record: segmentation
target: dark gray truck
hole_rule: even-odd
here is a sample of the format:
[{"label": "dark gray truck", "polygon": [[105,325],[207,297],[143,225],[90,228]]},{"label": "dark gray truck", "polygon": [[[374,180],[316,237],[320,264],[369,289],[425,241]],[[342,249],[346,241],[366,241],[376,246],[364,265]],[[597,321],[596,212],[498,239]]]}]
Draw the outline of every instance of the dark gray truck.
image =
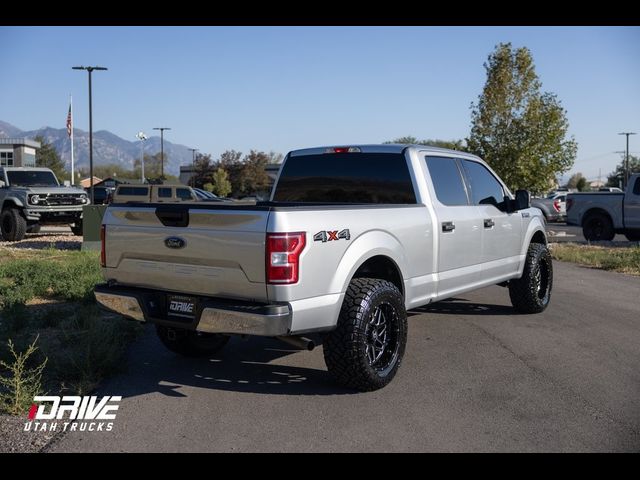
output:
[{"label": "dark gray truck", "polygon": [[75,235],[82,235],[82,218],[83,206],[89,204],[88,196],[84,190],[78,188],[61,186],[53,172],[46,168],[14,167],[0,167],[0,230],[4,241],[17,241],[22,240],[27,232],[38,232],[41,225],[59,224],[68,224]]}]

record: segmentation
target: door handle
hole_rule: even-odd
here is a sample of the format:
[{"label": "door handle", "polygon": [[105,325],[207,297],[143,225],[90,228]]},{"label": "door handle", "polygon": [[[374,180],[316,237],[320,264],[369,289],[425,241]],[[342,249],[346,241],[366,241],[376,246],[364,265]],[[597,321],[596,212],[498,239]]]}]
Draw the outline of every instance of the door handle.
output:
[{"label": "door handle", "polygon": [[491,228],[495,226],[495,221],[494,223],[493,219],[484,219],[484,228]]},{"label": "door handle", "polygon": [[442,232],[451,232],[455,230],[455,224],[452,222],[442,222]]}]

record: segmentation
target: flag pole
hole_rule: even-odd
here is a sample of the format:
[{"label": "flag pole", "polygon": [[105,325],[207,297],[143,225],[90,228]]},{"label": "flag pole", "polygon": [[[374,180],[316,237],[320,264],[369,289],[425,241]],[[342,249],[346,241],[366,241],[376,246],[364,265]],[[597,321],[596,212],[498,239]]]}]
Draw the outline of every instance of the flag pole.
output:
[{"label": "flag pole", "polygon": [[71,131],[70,135],[71,147],[71,185],[75,185],[74,159],[74,142],[73,121],[72,100],[72,96],[70,93],[70,99],[71,121]]}]

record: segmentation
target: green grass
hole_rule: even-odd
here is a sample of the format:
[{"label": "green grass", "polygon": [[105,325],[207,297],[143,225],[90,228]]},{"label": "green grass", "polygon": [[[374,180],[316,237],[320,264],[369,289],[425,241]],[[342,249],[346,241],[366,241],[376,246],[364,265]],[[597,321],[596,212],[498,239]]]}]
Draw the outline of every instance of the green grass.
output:
[{"label": "green grass", "polygon": [[2,259],[0,263],[0,307],[6,309],[29,302],[35,298],[45,298],[63,301],[89,301],[92,297],[91,293],[95,284],[101,280],[101,275],[97,252],[63,252],[51,249],[18,254],[14,253],[6,255],[7,250],[3,249],[0,253]]},{"label": "green grass", "polygon": [[551,252],[554,259],[564,261],[575,263],[601,269],[624,273],[634,275],[640,275],[640,246],[610,247],[587,245],[581,245],[572,243],[552,244]]},{"label": "green grass", "polygon": [[[23,368],[34,368],[46,361],[42,382],[43,389],[51,393],[75,394],[82,395],[91,391],[106,377],[124,369],[124,355],[127,347],[141,330],[140,324],[126,320],[119,316],[104,313],[97,308],[92,292],[95,284],[102,281],[97,252],[61,251],[52,249],[19,251],[0,248],[0,360],[5,364],[0,373],[6,379],[12,375],[10,366],[16,362],[16,355],[26,352],[38,337],[37,350],[28,356],[28,362]],[[8,346],[11,339],[14,353]]]}]

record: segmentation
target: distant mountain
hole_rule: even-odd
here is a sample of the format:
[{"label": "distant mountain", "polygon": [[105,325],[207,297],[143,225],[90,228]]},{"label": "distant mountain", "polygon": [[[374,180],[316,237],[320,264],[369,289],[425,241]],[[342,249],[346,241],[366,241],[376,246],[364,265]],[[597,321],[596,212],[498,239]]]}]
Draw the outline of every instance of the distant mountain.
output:
[{"label": "distant mountain", "polygon": [[[93,138],[94,158],[94,165],[116,163],[126,168],[132,168],[134,159],[140,158],[140,141],[128,141],[106,130],[94,132]],[[70,170],[70,143],[66,128],[60,129],[45,127],[36,130],[24,131],[4,121],[0,121],[0,137],[24,137],[32,139],[40,134],[48,143],[52,144]],[[179,165],[191,164],[192,155],[187,146],[177,144],[164,140],[164,150],[167,161],[165,168],[166,173],[179,176]],[[89,159],[89,132],[74,128],[75,161],[76,167],[88,167]],[[160,136],[153,136],[144,142],[144,153],[153,155],[160,152]]]}]

